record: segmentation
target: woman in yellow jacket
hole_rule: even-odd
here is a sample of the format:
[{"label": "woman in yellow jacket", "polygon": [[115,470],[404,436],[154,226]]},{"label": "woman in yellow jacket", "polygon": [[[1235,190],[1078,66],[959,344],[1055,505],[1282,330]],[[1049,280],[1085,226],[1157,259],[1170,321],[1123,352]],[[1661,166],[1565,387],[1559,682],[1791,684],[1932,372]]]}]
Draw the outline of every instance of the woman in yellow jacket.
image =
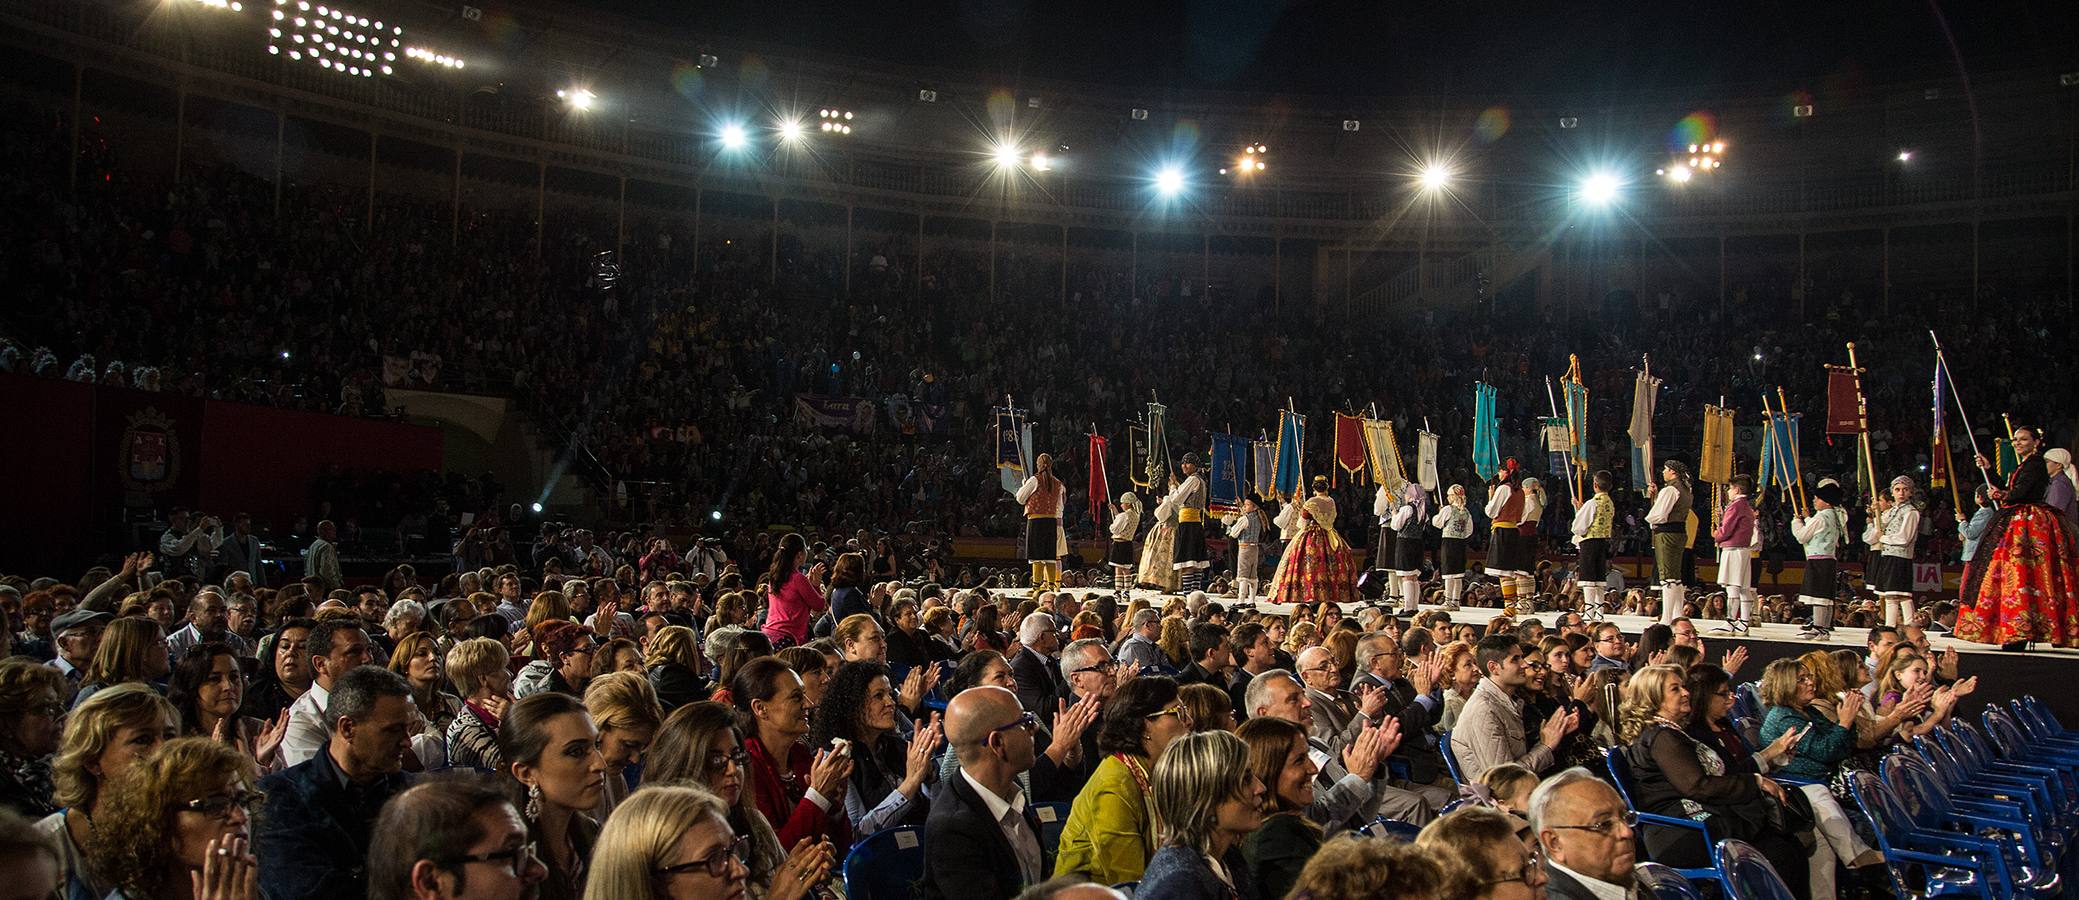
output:
[{"label": "woman in yellow jacket", "polygon": [[1139,880],[1156,847],[1156,825],[1147,801],[1150,774],[1169,743],[1191,731],[1190,715],[1180,701],[1177,683],[1165,676],[1140,676],[1125,682],[1105,707],[1096,741],[1103,758],[1073,803],[1059,841],[1054,874],[1082,873],[1096,883],[1108,885]]}]

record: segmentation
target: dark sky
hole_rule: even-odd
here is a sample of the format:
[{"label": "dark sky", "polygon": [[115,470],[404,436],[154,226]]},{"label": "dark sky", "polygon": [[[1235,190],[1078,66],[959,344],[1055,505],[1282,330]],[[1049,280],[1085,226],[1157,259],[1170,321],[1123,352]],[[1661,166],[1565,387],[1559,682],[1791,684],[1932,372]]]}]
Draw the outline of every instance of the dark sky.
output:
[{"label": "dark sky", "polygon": [[1745,85],[1776,87],[1817,78],[1953,77],[1952,40],[1971,71],[2079,67],[2079,3],[2072,0],[1904,0],[1882,3],[1835,0],[1753,0],[1741,3],[1513,3],[1490,0],[1431,0],[1422,3],[1344,0],[1268,0],[1252,3],[1176,0],[916,0],[906,3],[757,0],[591,0],[597,5],[706,34],[855,57],[948,68],[999,79],[1064,78],[1136,86],[1155,92],[1171,87],[1352,95],[1574,94],[1579,92]]}]

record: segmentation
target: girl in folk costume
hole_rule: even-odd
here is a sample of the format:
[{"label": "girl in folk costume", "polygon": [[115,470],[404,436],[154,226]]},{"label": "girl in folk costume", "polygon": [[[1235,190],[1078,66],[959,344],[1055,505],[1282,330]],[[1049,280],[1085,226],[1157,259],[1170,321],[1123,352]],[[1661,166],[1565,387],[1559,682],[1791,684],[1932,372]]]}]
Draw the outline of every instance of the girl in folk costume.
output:
[{"label": "girl in folk costume", "polygon": [[[1178,572],[1172,565],[1177,522],[1176,504],[1167,496],[1157,504],[1153,512],[1156,523],[1144,540],[1138,571],[1138,583],[1143,587],[1174,594],[1179,588]],[[1173,475],[1170,483],[1174,487],[1175,479]]]},{"label": "girl in folk costume", "polygon": [[1194,453],[1187,453],[1178,463],[1185,477],[1173,487],[1167,499],[1175,505],[1177,516],[1176,534],[1172,566],[1178,573],[1179,589],[1187,593],[1203,589],[1210,563],[1205,541],[1208,489],[1205,479],[1199,474],[1201,459]]},{"label": "girl in folk costume", "polygon": [[1035,591],[1056,589],[1060,584],[1059,560],[1065,553],[1062,545],[1066,539],[1060,527],[1066,486],[1051,473],[1053,461],[1050,454],[1042,453],[1035,460],[1034,473],[1023,482],[1015,496],[1024,507],[1026,522],[1025,558],[1031,566],[1031,585]]},{"label": "girl in folk costume", "polygon": [[1530,564],[1524,535],[1520,527],[1528,505],[1527,492],[1521,489],[1521,475],[1517,461],[1512,457],[1505,460],[1502,468],[1489,483],[1489,498],[1483,511],[1490,519],[1490,539],[1484,572],[1499,579],[1503,600],[1502,615],[1514,616],[1523,586],[1529,580]]},{"label": "girl in folk costume", "polygon": [[1430,519],[1430,524],[1439,529],[1441,534],[1438,555],[1438,568],[1442,578],[1445,599],[1444,610],[1458,610],[1464,592],[1466,552],[1466,545],[1473,528],[1473,519],[1467,507],[1466,491],[1462,485],[1454,484],[1447,489],[1447,500]]},{"label": "girl in folk costume", "polygon": [[1872,502],[1869,521],[1863,536],[1864,542],[1879,554],[1866,580],[1882,599],[1885,609],[1885,624],[1894,627],[1911,623],[1914,610],[1912,562],[1920,525],[1920,505],[1916,484],[1909,476],[1900,475],[1891,482],[1888,496],[1879,496]]},{"label": "girl in folk costume", "polygon": [[1312,481],[1313,495],[1303,503],[1288,503],[1275,521],[1288,544],[1275,572],[1269,599],[1275,603],[1301,603],[1311,605],[1322,602],[1350,602],[1356,599],[1356,561],[1347,544],[1335,530],[1336,506],[1330,495],[1327,477],[1317,476]]},{"label": "girl in folk costume", "polygon": [[1390,520],[1391,529],[1395,534],[1392,573],[1402,593],[1402,610],[1410,614],[1419,611],[1421,568],[1423,549],[1420,530],[1428,516],[1428,494],[1419,483],[1411,481],[1403,489],[1401,499]]},{"label": "girl in folk costume", "polygon": [[1711,538],[1718,549],[1718,565],[1717,580],[1727,594],[1727,630],[1740,635],[1747,634],[1758,605],[1758,595],[1754,586],[1753,559],[1759,533],[1756,512],[1750,498],[1754,482],[1751,476],[1740,474],[1730,478],[1728,489],[1729,496]]},{"label": "girl in folk costume", "polygon": [[1661,470],[1661,485],[1656,492],[1654,501],[1645,518],[1651,529],[1656,573],[1662,596],[1660,623],[1672,626],[1674,619],[1681,615],[1686,599],[1686,589],[1682,580],[1682,565],[1687,543],[1687,521],[1690,514],[1693,494],[1686,464],[1676,460],[1667,460]]},{"label": "girl in folk costume", "polygon": [[1535,573],[1540,551],[1539,527],[1549,499],[1539,479],[1525,476],[1521,483],[1524,499],[1524,509],[1518,527],[1520,539],[1518,550],[1522,564],[1518,568],[1518,596],[1526,611],[1536,610],[1537,584]]},{"label": "girl in folk costume", "polygon": [[1238,599],[1254,599],[1258,594],[1260,563],[1260,551],[1264,529],[1257,495],[1253,494],[1243,499],[1239,509],[1224,516],[1222,522],[1229,537],[1236,541],[1236,595]]},{"label": "girl in folk costume", "polygon": [[1583,594],[1583,619],[1589,622],[1599,622],[1605,619],[1609,549],[1614,520],[1615,505],[1610,493],[1614,480],[1612,473],[1606,470],[1599,470],[1592,475],[1593,496],[1578,506],[1570,528],[1579,556],[1577,579]]},{"label": "girl in folk costume", "polygon": [[1397,497],[1382,483],[1375,492],[1372,513],[1377,518],[1378,534],[1374,548],[1373,569],[1393,569],[1396,534],[1391,522],[1398,506]]},{"label": "girl in folk costume", "polygon": [[[2015,428],[2012,441],[2019,463],[2004,488],[1993,488],[1989,494],[2002,505],[1987,528],[1977,555],[1984,563],[1973,567],[1962,589],[1954,636],[1965,640],[2001,644],[2004,649],[2025,649],[2030,641],[2044,641],[2059,647],[2079,647],[2079,548],[2072,525],[2044,500],[2052,478],[2042,456],[2040,434],[2035,428]],[[1976,460],[1982,469],[1990,469],[1990,462],[1982,455]]]},{"label": "girl in folk costume", "polygon": [[1799,600],[1814,607],[1811,624],[1801,632],[1801,637],[1813,640],[1831,635],[1837,580],[1837,552],[1848,536],[1848,516],[1839,506],[1844,496],[1838,481],[1828,478],[1821,480],[1812,492],[1813,516],[1792,518],[1791,534],[1802,545],[1805,557],[1804,575]]},{"label": "girl in folk costume", "polygon": [[1106,558],[1113,572],[1115,593],[1122,596],[1126,595],[1133,585],[1135,562],[1133,540],[1139,526],[1142,512],[1142,504],[1136,492],[1123,492],[1111,508],[1114,515],[1108,529],[1111,542]]}]

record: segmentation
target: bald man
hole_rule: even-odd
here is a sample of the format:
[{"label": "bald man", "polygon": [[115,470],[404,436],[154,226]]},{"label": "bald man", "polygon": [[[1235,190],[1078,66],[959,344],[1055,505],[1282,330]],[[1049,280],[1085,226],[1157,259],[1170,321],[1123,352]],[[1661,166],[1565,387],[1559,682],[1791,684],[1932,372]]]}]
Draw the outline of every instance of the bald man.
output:
[{"label": "bald man", "polygon": [[1554,900],[1610,900],[1639,896],[1633,877],[1634,847],[1633,829],[1627,822],[1628,810],[1618,792],[1583,768],[1573,767],[1547,779],[1534,791],[1530,800],[1530,825],[1543,849],[1548,876],[1547,895]]},{"label": "bald man", "polygon": [[946,780],[933,798],[923,841],[932,851],[926,855],[922,891],[925,900],[949,898],[999,900],[1015,897],[1025,887],[1043,882],[1051,870],[1040,846],[1038,821],[1017,782],[1017,775],[1034,767],[1039,758],[1033,737],[1039,722],[1009,689],[984,685],[961,692],[948,704],[944,721],[948,744],[960,762],[954,776]]}]

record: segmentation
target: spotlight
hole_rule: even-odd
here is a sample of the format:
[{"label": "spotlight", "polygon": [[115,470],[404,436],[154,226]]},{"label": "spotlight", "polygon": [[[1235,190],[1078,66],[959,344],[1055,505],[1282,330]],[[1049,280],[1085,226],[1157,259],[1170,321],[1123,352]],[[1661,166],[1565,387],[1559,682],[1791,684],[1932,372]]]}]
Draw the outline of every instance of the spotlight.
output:
[{"label": "spotlight", "polygon": [[1432,191],[1438,190],[1447,186],[1451,179],[1452,174],[1448,168],[1440,163],[1431,163],[1422,170],[1419,177],[1420,183],[1425,190]]},{"label": "spotlight", "polygon": [[1185,176],[1182,170],[1174,165],[1169,165],[1160,169],[1155,176],[1155,185],[1159,194],[1165,198],[1173,197],[1182,192],[1185,186]]},{"label": "spotlight", "polygon": [[747,136],[742,126],[734,123],[723,125],[720,131],[720,140],[724,148],[728,150],[739,150],[747,144]]},{"label": "spotlight", "polygon": [[1017,168],[1020,154],[1019,150],[1014,144],[1007,142],[1000,142],[993,148],[993,157],[997,166],[1001,168]]},{"label": "spotlight", "polygon": [[1044,151],[1036,151],[1031,155],[1029,165],[1034,172],[1046,172],[1051,170],[1051,158]]},{"label": "spotlight", "polygon": [[530,508],[532,512],[538,514],[542,512],[544,508],[543,504],[537,500],[536,502],[532,503]]},{"label": "spotlight", "polygon": [[571,108],[581,111],[588,110],[594,106],[598,96],[584,87],[557,91],[557,96],[567,102]]},{"label": "spotlight", "polygon": [[1693,177],[1692,170],[1688,168],[1677,168],[1668,173],[1668,177],[1673,181],[1680,183],[1688,183]]},{"label": "spotlight", "polygon": [[280,351],[280,358],[286,361],[287,360],[291,359],[291,352],[287,350]]},{"label": "spotlight", "polygon": [[1911,161],[1913,155],[1910,150],[1903,149],[1896,155],[1896,160],[1901,163],[1907,163]]},{"label": "spotlight", "polygon": [[711,511],[710,517],[712,521],[721,521],[723,516],[722,512],[718,509]]},{"label": "spotlight", "polygon": [[1606,206],[1614,202],[1621,186],[1621,181],[1617,176],[1608,172],[1596,172],[1583,179],[1579,192],[1580,198],[1591,206],[1599,207]]},{"label": "spotlight", "polygon": [[782,119],[779,125],[779,131],[783,140],[791,142],[799,139],[804,132],[800,122],[792,118]]}]

